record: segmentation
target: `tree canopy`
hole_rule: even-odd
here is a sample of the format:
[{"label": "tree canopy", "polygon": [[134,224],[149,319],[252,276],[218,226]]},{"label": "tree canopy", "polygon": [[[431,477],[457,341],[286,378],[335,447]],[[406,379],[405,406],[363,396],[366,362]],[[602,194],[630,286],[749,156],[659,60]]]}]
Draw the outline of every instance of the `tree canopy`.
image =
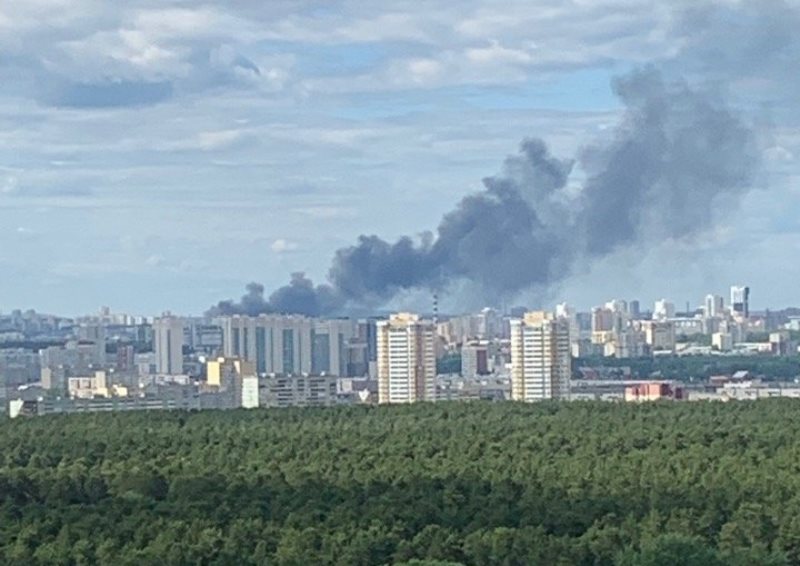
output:
[{"label": "tree canopy", "polygon": [[17,419],[0,424],[0,564],[229,565],[266,564],[551,565],[800,564],[800,401],[780,399],[754,402],[625,404],[611,403],[444,403],[407,406],[235,411],[107,413]]},{"label": "tree canopy", "polygon": [[580,368],[611,368],[611,373],[622,378],[628,370],[633,378],[646,379],[655,376],[666,379],[689,381],[694,380],[706,380],[715,375],[730,375],[737,371],[746,370],[769,381],[792,380],[800,376],[800,356],[744,355],[729,356],[707,355],[693,355],[679,356],[678,355],[631,358],[618,358],[597,356],[573,359],[573,370],[576,376],[580,375]]}]

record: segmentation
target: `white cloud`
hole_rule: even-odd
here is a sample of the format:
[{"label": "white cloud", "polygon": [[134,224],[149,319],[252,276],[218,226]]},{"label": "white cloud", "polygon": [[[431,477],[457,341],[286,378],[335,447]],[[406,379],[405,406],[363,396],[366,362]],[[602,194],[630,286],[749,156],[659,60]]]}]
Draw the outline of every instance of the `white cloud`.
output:
[{"label": "white cloud", "polygon": [[441,73],[443,69],[443,65],[439,62],[433,59],[413,59],[407,62],[407,67],[413,82],[420,83],[428,82],[437,78]]},{"label": "white cloud", "polygon": [[358,42],[409,41],[430,41],[431,34],[426,31],[432,27],[430,13],[425,14],[423,9],[412,12],[392,12],[376,14],[372,17],[354,16],[349,18],[343,17],[342,12],[326,17],[292,14],[274,23],[268,23],[263,33],[265,38],[275,40],[299,42],[326,43]]},{"label": "white cloud", "polygon": [[297,207],[295,211],[303,215],[316,219],[324,220],[337,219],[343,219],[355,217],[355,210],[351,208],[347,207],[324,205],[318,205],[316,206]]},{"label": "white cloud", "polygon": [[161,255],[157,254],[153,254],[146,258],[145,262],[145,266],[155,268],[164,266],[166,263],[166,259]]},{"label": "white cloud", "polygon": [[513,49],[504,47],[496,40],[491,40],[489,47],[469,48],[466,51],[466,56],[469,61],[480,64],[528,64],[534,61],[533,56],[530,52],[522,49]]},{"label": "white cloud", "polygon": [[0,194],[10,195],[12,194],[16,194],[20,191],[19,186],[18,178],[15,176],[7,175],[3,181],[0,185]]},{"label": "white cloud", "polygon": [[230,37],[235,34],[246,34],[249,38],[251,33],[251,24],[215,8],[205,6],[197,8],[182,8],[148,9],[136,12],[132,19],[132,23],[135,29],[141,30],[151,38],[172,41],[180,39],[195,39],[207,37]]},{"label": "white cloud", "polygon": [[214,150],[229,147],[234,144],[243,139],[246,134],[243,130],[222,130],[220,131],[201,132],[196,139],[198,148],[205,150]]},{"label": "white cloud", "polygon": [[283,254],[291,252],[296,251],[299,247],[297,243],[283,238],[280,238],[273,241],[270,247],[273,252],[277,254]]},{"label": "white cloud", "polygon": [[82,39],[65,41],[57,45],[59,51],[53,57],[44,61],[46,68],[52,72],[87,81],[114,79],[135,80],[160,80],[185,76],[189,73],[190,67],[185,58],[189,52],[185,49],[160,45],[141,31],[133,29],[119,29],[112,31],[103,31]]},{"label": "white cloud", "polygon": [[247,130],[239,129],[226,129],[222,130],[217,130],[203,131],[193,135],[186,139],[181,139],[163,143],[161,147],[167,150],[176,150],[180,151],[189,150],[216,151],[231,148],[244,141],[249,135]]},{"label": "white cloud", "polygon": [[103,7],[99,0],[4,0],[0,6],[0,44],[20,46],[28,33],[58,33],[63,30],[67,30],[84,23],[96,23],[102,19]]},{"label": "white cloud", "polygon": [[773,161],[784,162],[789,162],[794,161],[795,157],[793,152],[787,148],[779,145],[775,145],[767,149],[767,158]]}]

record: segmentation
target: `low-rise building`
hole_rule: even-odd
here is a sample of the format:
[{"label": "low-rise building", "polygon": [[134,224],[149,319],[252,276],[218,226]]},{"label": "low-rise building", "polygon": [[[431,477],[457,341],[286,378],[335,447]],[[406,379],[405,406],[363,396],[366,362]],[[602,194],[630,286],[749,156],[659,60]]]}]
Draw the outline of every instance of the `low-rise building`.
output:
[{"label": "low-rise building", "polygon": [[670,382],[644,382],[632,385],[625,388],[624,399],[627,402],[642,402],[664,400],[670,399],[679,400],[684,398],[684,391],[682,387],[676,386]]},{"label": "low-rise building", "polygon": [[333,376],[322,376],[301,375],[297,376],[273,376],[262,378],[259,382],[259,406],[268,407],[316,406],[331,406],[339,403],[339,397],[337,393],[337,378]]},{"label": "low-rise building", "polygon": [[128,388],[122,385],[110,383],[107,375],[105,371],[98,371],[92,376],[70,377],[67,381],[67,388],[68,396],[73,399],[90,399],[97,398],[124,397],[128,396]]},{"label": "low-rise building", "polygon": [[730,333],[717,332],[712,335],[712,347],[716,350],[723,352],[730,352],[733,348],[733,338]]}]

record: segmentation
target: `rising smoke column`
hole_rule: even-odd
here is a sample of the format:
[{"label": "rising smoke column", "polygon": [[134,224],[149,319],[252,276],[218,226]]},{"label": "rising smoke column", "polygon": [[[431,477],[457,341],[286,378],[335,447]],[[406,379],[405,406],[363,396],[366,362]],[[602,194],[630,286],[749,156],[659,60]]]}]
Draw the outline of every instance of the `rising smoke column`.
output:
[{"label": "rising smoke column", "polygon": [[590,257],[601,257],[619,248],[639,242],[690,236],[709,230],[716,219],[714,212],[731,208],[738,203],[738,197],[751,188],[760,159],[753,131],[714,94],[694,91],[682,83],[668,85],[654,69],[644,69],[614,80],[614,89],[627,108],[609,143],[588,148],[583,152],[581,164],[588,177],[576,207],[579,212],[576,229],[584,234],[583,253]]},{"label": "rising smoke column", "polygon": [[499,175],[483,179],[484,190],[464,197],[451,212],[445,214],[435,232],[416,243],[409,236],[390,243],[374,235],[362,235],[354,245],[336,251],[328,276],[329,283],[317,286],[300,274],[294,274],[290,284],[275,291],[267,302],[263,300],[263,289],[254,297],[250,288],[241,303],[221,302],[215,310],[221,314],[252,311],[325,315],[357,305],[383,303],[404,289],[442,288],[465,279],[480,289],[490,303],[534,286],[547,287],[567,277],[576,263],[594,260],[629,246],[699,234],[712,227],[717,209],[733,206],[752,185],[759,161],[754,133],[718,96],[678,83],[668,83],[653,69],[641,69],[614,81],[614,89],[624,105],[621,120],[608,139],[585,146],[578,159],[585,180],[579,191],[566,191],[576,160],[553,157],[542,139],[524,139],[517,154],[507,158]]},{"label": "rising smoke column", "polygon": [[300,272],[291,274],[291,280],[289,284],[278,289],[271,294],[266,301],[264,297],[264,286],[254,281],[246,286],[246,293],[237,303],[230,300],[222,301],[207,311],[209,316],[230,315],[244,315],[255,316],[262,314],[278,313],[283,314],[300,314],[314,317],[333,312],[342,307],[341,300],[333,293],[333,289],[329,286],[325,285],[314,286],[313,282]]},{"label": "rising smoke column", "polygon": [[400,290],[419,287],[441,287],[456,279],[469,279],[487,292],[496,295],[547,282],[551,276],[551,265],[563,246],[559,241],[564,235],[558,226],[559,219],[553,213],[554,197],[566,184],[573,163],[553,158],[542,140],[529,139],[522,142],[519,155],[507,158],[503,175],[484,179],[484,191],[467,196],[441,220],[435,235],[416,246],[408,236],[391,244],[375,236],[361,236],[357,244],[337,251],[329,275],[333,288],[348,301],[388,299]]}]

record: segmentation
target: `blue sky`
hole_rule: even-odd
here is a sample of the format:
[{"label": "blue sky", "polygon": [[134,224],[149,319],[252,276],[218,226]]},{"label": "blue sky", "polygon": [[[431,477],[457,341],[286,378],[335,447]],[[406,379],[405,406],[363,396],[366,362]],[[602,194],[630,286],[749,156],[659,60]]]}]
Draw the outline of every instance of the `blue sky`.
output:
[{"label": "blue sky", "polygon": [[[199,313],[220,299],[238,297],[251,279],[277,288],[296,270],[323,281],[333,252],[364,233],[391,239],[432,229],[460,197],[480,189],[482,177],[496,173],[525,136],[543,137],[557,156],[574,157],[587,143],[606,135],[621,109],[608,84],[613,76],[640,65],[655,64],[673,76],[721,89],[759,131],[766,163],[757,188],[698,241],[673,240],[626,250],[587,266],[553,289],[522,294],[518,301],[532,306],[565,299],[584,308],[614,297],[698,302],[706,292],[724,293],[730,284],[750,283],[756,307],[798,304],[800,209],[800,122],[796,105],[800,82],[790,68],[799,59],[797,2],[649,2],[632,0],[363,2],[234,1],[228,2],[56,0],[3,0],[0,13],[0,312],[20,307],[75,315],[105,305],[137,313]],[[445,308],[459,310],[460,298],[443,298]],[[414,306],[414,297],[405,297],[395,306]]]}]

